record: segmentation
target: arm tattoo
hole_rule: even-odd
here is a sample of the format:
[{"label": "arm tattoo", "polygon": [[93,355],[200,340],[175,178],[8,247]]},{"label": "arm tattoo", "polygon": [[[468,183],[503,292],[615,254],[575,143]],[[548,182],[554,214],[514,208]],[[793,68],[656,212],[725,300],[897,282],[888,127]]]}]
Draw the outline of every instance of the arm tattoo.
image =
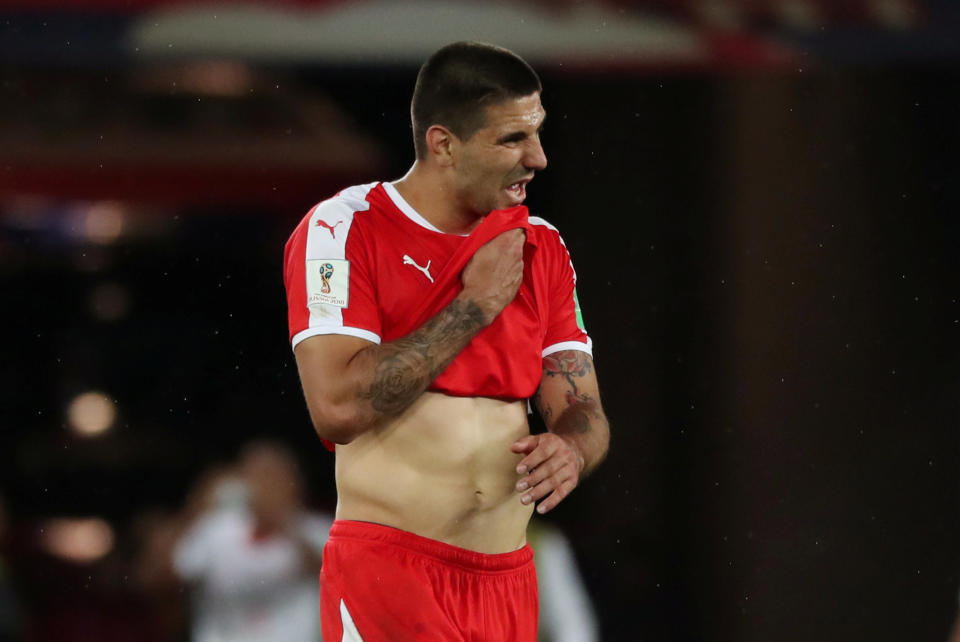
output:
[{"label": "arm tattoo", "polygon": [[592,362],[586,353],[575,350],[566,350],[549,355],[543,359],[544,369],[544,375],[550,377],[562,376],[569,384],[571,389],[567,394],[568,404],[571,403],[571,396],[574,403],[580,395],[574,377],[582,377],[592,372]]},{"label": "arm tattoo", "polygon": [[381,355],[369,388],[360,395],[369,400],[373,409],[382,415],[390,416],[398,414],[407,408],[448,365],[484,325],[484,314],[474,301],[455,299],[447,307],[418,329],[405,337],[381,346]]},{"label": "arm tattoo", "polygon": [[[564,392],[566,408],[561,409],[559,414],[566,414],[565,425],[569,430],[579,433],[588,433],[591,429],[591,420],[600,416],[596,408],[596,401],[591,395],[579,391],[576,378],[588,375],[593,369],[591,358],[582,351],[569,350],[558,352],[543,358],[543,377],[562,377],[569,386]],[[540,388],[533,397],[535,404],[545,422],[549,424],[550,420],[554,415],[554,408],[544,402]]]},{"label": "arm tattoo", "polygon": [[582,351],[563,350],[543,358],[543,374],[540,387],[533,398],[550,432],[575,445],[580,457],[581,477],[589,474],[605,456],[609,446],[609,424],[602,408],[593,375],[592,358]]},{"label": "arm tattoo", "polygon": [[570,410],[568,414],[567,426],[571,432],[575,432],[581,434],[589,433],[591,429],[591,418],[597,414],[594,412],[590,412],[584,407],[577,407]]}]

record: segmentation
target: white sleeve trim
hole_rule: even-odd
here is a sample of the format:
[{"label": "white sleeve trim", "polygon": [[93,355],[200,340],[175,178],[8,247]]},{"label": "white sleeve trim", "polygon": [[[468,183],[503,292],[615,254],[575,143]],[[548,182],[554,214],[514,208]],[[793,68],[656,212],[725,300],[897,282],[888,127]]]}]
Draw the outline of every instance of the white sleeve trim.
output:
[{"label": "white sleeve trim", "polygon": [[305,339],[313,336],[333,334],[352,336],[367,340],[373,343],[380,344],[382,340],[380,336],[370,331],[346,326],[327,326],[325,327],[316,327],[308,328],[295,334],[291,340],[291,348],[295,348],[297,344]]},{"label": "white sleeve trim", "polygon": [[553,344],[542,351],[542,357],[564,350],[575,350],[584,352],[592,356],[592,340],[588,336],[586,343],[577,341],[570,341]]}]

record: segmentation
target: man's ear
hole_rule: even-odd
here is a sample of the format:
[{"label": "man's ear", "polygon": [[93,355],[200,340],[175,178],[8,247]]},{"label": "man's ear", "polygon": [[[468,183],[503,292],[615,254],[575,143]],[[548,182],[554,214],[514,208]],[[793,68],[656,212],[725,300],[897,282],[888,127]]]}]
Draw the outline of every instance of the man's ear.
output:
[{"label": "man's ear", "polygon": [[450,130],[443,126],[434,124],[428,129],[425,136],[429,154],[441,167],[448,167],[454,163],[454,155],[459,139]]}]

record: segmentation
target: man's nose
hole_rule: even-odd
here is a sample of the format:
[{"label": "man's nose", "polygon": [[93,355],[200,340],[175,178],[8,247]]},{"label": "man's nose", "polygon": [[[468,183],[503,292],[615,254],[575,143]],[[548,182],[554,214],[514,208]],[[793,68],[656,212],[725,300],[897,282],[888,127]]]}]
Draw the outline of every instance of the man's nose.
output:
[{"label": "man's nose", "polygon": [[536,170],[543,170],[547,165],[547,159],[541,143],[538,137],[529,139],[526,149],[526,153],[524,159],[524,165],[527,169]]}]

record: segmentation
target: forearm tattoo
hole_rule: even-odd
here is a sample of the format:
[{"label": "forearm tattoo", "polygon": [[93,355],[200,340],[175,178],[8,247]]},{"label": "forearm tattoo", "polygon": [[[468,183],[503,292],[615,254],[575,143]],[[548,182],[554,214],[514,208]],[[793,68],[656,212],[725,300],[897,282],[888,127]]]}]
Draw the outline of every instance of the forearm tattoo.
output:
[{"label": "forearm tattoo", "polygon": [[[565,407],[556,410],[565,415],[563,428],[568,431],[584,433],[591,431],[591,421],[601,416],[597,402],[593,397],[580,391],[577,384],[578,378],[586,376],[593,371],[592,359],[583,351],[567,350],[549,355],[543,359],[543,373],[545,378],[562,378],[568,386],[564,389]],[[549,425],[555,413],[555,409],[543,400],[541,387],[534,396],[533,401],[544,420]]]},{"label": "forearm tattoo", "polygon": [[405,410],[449,364],[460,351],[484,325],[484,313],[474,301],[456,299],[419,329],[405,337],[381,346],[380,356],[370,387],[362,393],[361,397],[369,400],[373,409],[382,415],[393,416]]}]

